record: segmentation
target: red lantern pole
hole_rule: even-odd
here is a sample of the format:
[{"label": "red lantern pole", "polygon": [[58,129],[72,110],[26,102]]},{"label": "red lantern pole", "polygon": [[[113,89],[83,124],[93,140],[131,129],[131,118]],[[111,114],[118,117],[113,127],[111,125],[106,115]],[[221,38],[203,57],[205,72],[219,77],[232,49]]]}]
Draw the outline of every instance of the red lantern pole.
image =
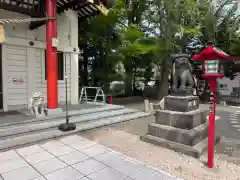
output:
[{"label": "red lantern pole", "polygon": [[215,123],[216,105],[216,78],[212,78],[209,80],[210,86],[210,102],[211,100],[210,109],[209,115],[208,117],[209,119],[208,124],[209,122],[208,137],[208,167],[211,168],[213,167],[214,154],[215,130]]}]

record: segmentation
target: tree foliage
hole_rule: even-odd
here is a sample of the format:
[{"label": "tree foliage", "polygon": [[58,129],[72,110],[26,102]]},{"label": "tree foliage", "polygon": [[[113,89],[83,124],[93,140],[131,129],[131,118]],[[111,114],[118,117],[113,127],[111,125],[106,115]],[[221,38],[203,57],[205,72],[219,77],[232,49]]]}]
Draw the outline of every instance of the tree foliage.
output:
[{"label": "tree foliage", "polygon": [[[240,41],[239,30],[240,20],[236,13],[238,8],[237,4],[230,0],[217,0],[217,4],[210,0],[116,0],[114,5],[110,10],[108,16],[98,15],[97,17],[91,18],[81,24],[79,35],[81,37],[79,41],[83,49],[88,49],[89,56],[95,65],[90,75],[92,78],[102,82],[106,87],[108,83],[114,80],[124,80],[127,87],[127,91],[131,96],[134,85],[134,75],[141,74],[148,80],[152,75],[152,68],[154,64],[158,64],[160,75],[160,88],[159,90],[160,98],[164,96],[168,93],[168,76],[173,63],[171,57],[172,54],[181,52],[184,46],[194,37],[201,37],[206,44],[210,42],[232,55],[240,55],[239,49]],[[115,66],[120,62],[124,64],[125,71],[125,75],[120,74],[115,71]]]}]

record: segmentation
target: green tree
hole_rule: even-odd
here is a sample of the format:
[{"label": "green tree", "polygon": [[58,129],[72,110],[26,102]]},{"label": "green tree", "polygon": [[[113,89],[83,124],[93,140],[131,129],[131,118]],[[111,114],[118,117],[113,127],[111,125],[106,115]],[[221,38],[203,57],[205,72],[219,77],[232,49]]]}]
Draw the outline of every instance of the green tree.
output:
[{"label": "green tree", "polygon": [[202,4],[201,6],[205,13],[205,18],[201,20],[201,33],[202,31],[203,40],[208,43],[212,43],[218,47],[222,49],[231,55],[239,55],[240,51],[238,47],[240,42],[239,39],[240,21],[238,8],[239,6],[239,2],[232,0],[220,0],[214,1],[202,0]]},{"label": "green tree", "polygon": [[[85,49],[85,53],[82,53],[87,57],[92,57],[93,64],[92,67],[93,67],[92,71],[89,75],[93,81],[92,83],[96,83],[96,81],[101,82],[104,86],[106,94],[108,91],[108,83],[119,78],[113,70],[117,62],[118,55],[115,50],[121,43],[120,39],[118,35],[118,30],[117,25],[121,27],[124,15],[125,9],[125,5],[123,1],[117,0],[113,6],[113,7],[109,9],[109,12],[107,16],[101,14],[95,17],[91,18],[80,24],[80,33],[79,31],[80,38],[79,42],[82,49]],[[87,47],[91,47],[93,51],[90,52],[88,51],[89,54],[86,54]]]},{"label": "green tree", "polygon": [[157,53],[160,76],[159,95],[159,99],[160,99],[168,94],[168,79],[169,75],[172,65],[171,55],[180,51],[187,40],[194,36],[200,34],[199,26],[200,24],[199,19],[201,18],[201,14],[197,8],[198,2],[195,0],[152,0],[151,5],[145,13],[145,18],[147,23],[142,25],[145,26],[145,30],[149,32],[157,38],[158,43],[158,49]]}]

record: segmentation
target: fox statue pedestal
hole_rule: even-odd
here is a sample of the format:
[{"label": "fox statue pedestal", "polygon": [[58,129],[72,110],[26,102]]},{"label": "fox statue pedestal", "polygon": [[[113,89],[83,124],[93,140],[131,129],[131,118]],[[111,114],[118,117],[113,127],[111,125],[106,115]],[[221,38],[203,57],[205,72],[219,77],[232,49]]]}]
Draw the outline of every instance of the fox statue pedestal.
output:
[{"label": "fox statue pedestal", "polygon": [[[161,146],[195,157],[199,157],[202,152],[207,148],[208,125],[207,120],[207,112],[199,110],[199,98],[196,96],[187,96],[183,97],[179,96],[166,96],[164,99],[164,110],[160,109],[156,109],[156,119],[155,123],[149,124],[148,127],[148,133],[145,135],[140,137],[142,140],[151,143],[155,145]],[[216,138],[217,142],[220,138]]]}]

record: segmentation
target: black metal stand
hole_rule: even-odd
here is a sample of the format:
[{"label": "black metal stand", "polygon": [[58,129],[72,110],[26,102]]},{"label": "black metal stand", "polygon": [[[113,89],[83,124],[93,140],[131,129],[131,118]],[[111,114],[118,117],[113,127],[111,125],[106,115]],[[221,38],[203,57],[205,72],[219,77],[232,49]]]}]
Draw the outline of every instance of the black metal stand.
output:
[{"label": "black metal stand", "polygon": [[65,102],[66,113],[65,115],[66,123],[62,124],[58,127],[59,130],[64,132],[74,130],[76,129],[76,125],[72,123],[69,123],[68,107],[68,97],[67,82],[67,62],[66,53],[64,53],[65,55],[65,60],[64,64],[65,72],[65,90],[66,94],[65,96],[65,100],[66,104]]}]

